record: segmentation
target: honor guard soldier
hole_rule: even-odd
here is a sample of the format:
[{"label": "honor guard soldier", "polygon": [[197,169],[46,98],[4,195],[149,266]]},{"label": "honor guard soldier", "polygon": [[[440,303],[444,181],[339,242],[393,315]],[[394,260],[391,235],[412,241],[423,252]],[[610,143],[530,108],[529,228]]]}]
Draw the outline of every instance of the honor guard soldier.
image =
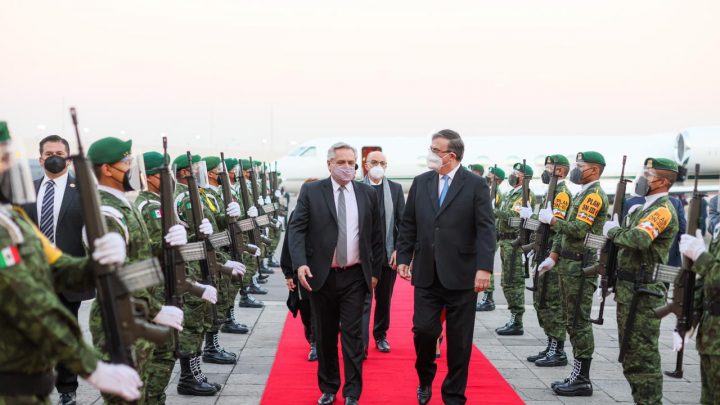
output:
[{"label": "honor guard soldier", "polygon": [[[488,169],[486,180],[489,185],[492,185],[491,190],[491,198],[493,205],[495,215],[497,215],[497,211],[500,207],[503,196],[499,191],[499,186],[505,179],[505,174],[504,170],[496,166],[493,166]],[[476,306],[476,311],[493,311],[495,308],[495,304],[493,296],[494,290],[494,272],[491,276],[490,284],[489,288],[485,290]]]}]

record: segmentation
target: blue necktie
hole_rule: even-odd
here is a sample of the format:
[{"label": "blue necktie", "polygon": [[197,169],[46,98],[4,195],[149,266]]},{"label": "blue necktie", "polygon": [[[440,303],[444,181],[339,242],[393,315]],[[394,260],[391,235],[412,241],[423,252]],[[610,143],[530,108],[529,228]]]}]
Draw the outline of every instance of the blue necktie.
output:
[{"label": "blue necktie", "polygon": [[41,217],[40,230],[51,242],[55,243],[54,232],[54,181],[52,179],[46,183],[46,189],[43,198],[41,210]]},{"label": "blue necktie", "polygon": [[442,190],[439,197],[439,206],[442,206],[443,203],[449,188],[449,181],[450,177],[448,175],[444,175],[443,178],[444,182]]}]

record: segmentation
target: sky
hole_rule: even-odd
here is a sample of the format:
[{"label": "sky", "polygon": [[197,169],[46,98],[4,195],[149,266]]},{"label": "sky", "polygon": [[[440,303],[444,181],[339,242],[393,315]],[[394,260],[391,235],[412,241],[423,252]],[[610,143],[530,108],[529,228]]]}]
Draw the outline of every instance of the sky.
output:
[{"label": "sky", "polygon": [[67,108],[77,106],[84,143],[106,136],[133,138],[137,150],[159,150],[163,133],[176,153],[190,148],[203,154],[223,152],[272,159],[310,138],[358,136],[428,136],[436,130],[449,127],[467,136],[500,135],[623,135],[676,131],[684,127],[720,124],[720,1],[667,1],[647,0],[591,2],[578,0],[432,1],[267,0],[263,1],[166,0],[118,1],[0,0],[0,120],[7,120],[14,136],[31,145],[50,132],[74,137]]}]

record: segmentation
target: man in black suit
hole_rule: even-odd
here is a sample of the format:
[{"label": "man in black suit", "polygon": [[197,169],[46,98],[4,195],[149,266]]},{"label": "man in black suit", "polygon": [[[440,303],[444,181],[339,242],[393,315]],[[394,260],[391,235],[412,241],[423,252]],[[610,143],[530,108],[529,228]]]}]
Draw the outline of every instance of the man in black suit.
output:
[{"label": "man in black suit", "polygon": [[[85,251],[82,241],[81,231],[84,225],[83,214],[79,196],[74,177],[67,173],[70,165],[69,154],[69,144],[65,139],[57,135],[50,135],[41,140],[39,148],[40,152],[39,164],[44,170],[44,176],[34,182],[37,195],[37,202],[24,207],[30,217],[48,238],[52,242],[65,253],[75,256],[85,256]],[[60,395],[59,405],[75,405],[75,393],[78,386],[77,375],[71,373],[59,364],[57,369],[58,375],[56,382],[56,387]],[[76,318],[82,301],[94,298],[95,294],[94,290],[86,291],[62,292],[59,296],[60,300]]]},{"label": "man in black suit", "polygon": [[[469,359],[471,355],[477,293],[488,287],[493,267],[495,247],[495,229],[488,187],[485,179],[471,173],[461,166],[464,150],[463,141],[455,131],[443,130],[433,135],[427,161],[430,171],[415,177],[410,190],[403,217],[397,249],[398,272],[403,279],[410,280],[415,287],[413,327],[416,356],[416,369],[419,377],[418,402],[423,405],[430,401],[431,387],[436,371],[435,357],[436,341],[442,330],[440,315],[442,310],[446,309],[446,325],[448,374],[442,385],[442,399],[447,404],[464,404],[467,400],[464,394],[467,384]],[[409,267],[411,260],[413,264],[412,275]]]},{"label": "man in black suit", "polygon": [[330,147],[327,157],[327,163],[331,176],[325,180],[303,184],[288,230],[288,239],[292,265],[296,270],[300,284],[309,291],[318,355],[318,382],[322,395],[317,404],[332,404],[340,385],[337,339],[340,330],[346,380],[343,389],[346,404],[357,404],[362,390],[362,371],[363,349],[361,321],[365,296],[377,283],[385,253],[376,192],[372,187],[353,181],[355,177],[357,154],[353,147],[344,143],[337,143]]},{"label": "man in black suit", "polygon": [[[387,165],[386,155],[380,151],[373,151],[367,155],[365,165],[369,173],[364,179],[364,183],[373,187],[377,191],[385,252],[381,273],[374,291],[375,303],[373,335],[376,347],[381,352],[386,353],[390,352],[390,346],[386,335],[390,322],[390,309],[392,293],[396,279],[396,254],[395,245],[405,203],[402,187],[398,183],[391,181],[384,176]],[[363,319],[363,339],[366,358],[368,349],[370,313],[373,293],[367,295],[364,306]]]}]

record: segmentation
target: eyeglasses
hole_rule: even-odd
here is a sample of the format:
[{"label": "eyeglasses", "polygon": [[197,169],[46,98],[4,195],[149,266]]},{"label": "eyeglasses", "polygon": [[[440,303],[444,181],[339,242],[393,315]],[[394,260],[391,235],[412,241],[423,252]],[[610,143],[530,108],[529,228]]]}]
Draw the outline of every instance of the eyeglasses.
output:
[{"label": "eyeglasses", "polygon": [[437,154],[446,153],[452,153],[452,152],[448,150],[443,150],[445,151],[432,147],[432,146],[428,149],[433,153]]},{"label": "eyeglasses", "polygon": [[371,167],[375,167],[375,166],[379,165],[384,168],[386,168],[387,164],[388,163],[384,161],[380,161],[372,160],[368,162]]}]

